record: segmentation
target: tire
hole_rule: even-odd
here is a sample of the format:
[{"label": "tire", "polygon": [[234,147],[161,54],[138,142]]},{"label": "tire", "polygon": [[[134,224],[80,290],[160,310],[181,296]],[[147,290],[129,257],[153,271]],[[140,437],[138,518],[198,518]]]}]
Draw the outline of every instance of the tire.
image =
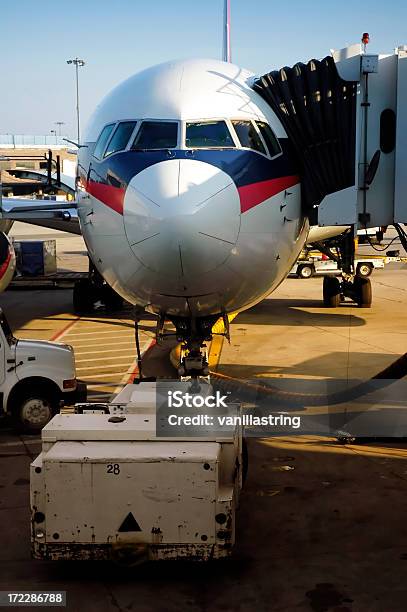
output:
[{"label": "tire", "polygon": [[90,313],[93,309],[93,293],[90,281],[87,279],[81,279],[75,282],[73,293],[73,306],[74,310],[77,314]]},{"label": "tire", "polygon": [[309,265],[303,265],[301,266],[300,266],[297,272],[297,276],[300,278],[306,279],[311,278],[314,274],[314,270],[313,266]]},{"label": "tire", "polygon": [[372,291],[370,279],[361,277],[356,277],[354,281],[355,300],[359,307],[366,308],[370,308],[372,304]]},{"label": "tire", "polygon": [[341,302],[341,289],[339,280],[333,276],[324,276],[323,281],[323,301],[325,306],[330,307],[338,307]]},{"label": "tire", "polygon": [[12,419],[14,427],[17,431],[29,434],[38,434],[42,429],[52,418],[58,412],[58,401],[53,391],[45,386],[40,385],[24,388],[13,398],[11,410],[12,412]]},{"label": "tire", "polygon": [[374,267],[370,264],[366,263],[359,263],[357,267],[357,275],[361,277],[368,277],[372,274],[373,268]]}]

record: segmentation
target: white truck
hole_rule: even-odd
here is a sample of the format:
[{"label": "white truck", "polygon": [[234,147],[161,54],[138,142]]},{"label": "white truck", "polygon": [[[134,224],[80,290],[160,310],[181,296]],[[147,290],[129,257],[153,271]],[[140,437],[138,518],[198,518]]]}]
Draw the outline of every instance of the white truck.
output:
[{"label": "white truck", "polygon": [[54,342],[18,339],[14,337],[3,311],[0,307],[0,403],[2,415],[10,417],[15,428],[28,433],[37,433],[46,425],[57,412],[63,401],[67,405],[73,404],[78,401],[84,401],[86,397],[86,385],[77,381],[74,355],[72,347]]},{"label": "white truck", "polygon": [[[315,255],[310,254],[306,259],[298,259],[291,270],[290,275],[294,275],[300,278],[310,278],[316,275],[340,275],[341,273],[336,262],[328,258],[322,259],[321,254]],[[374,269],[384,268],[385,264],[388,263],[388,258],[382,257],[359,257],[355,260],[356,274],[359,276],[366,277],[370,276]]]}]

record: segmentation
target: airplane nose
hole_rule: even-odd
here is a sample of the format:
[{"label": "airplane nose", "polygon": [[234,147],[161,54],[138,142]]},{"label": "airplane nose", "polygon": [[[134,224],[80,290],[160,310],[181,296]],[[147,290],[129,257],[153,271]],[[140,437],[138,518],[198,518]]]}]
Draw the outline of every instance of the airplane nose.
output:
[{"label": "airplane nose", "polygon": [[128,241],[135,255],[147,268],[166,276],[168,280],[176,278],[186,283],[188,279],[214,270],[227,260],[238,238],[240,226],[240,201],[237,189],[229,175],[213,165],[192,159],[171,159],[150,166],[132,178],[126,191],[124,202],[124,226]]}]

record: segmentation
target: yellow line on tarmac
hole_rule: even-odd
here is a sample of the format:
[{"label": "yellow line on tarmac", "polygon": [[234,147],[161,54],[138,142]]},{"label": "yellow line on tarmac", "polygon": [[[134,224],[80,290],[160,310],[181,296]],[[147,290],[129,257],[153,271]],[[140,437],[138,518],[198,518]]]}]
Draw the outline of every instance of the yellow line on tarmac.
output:
[{"label": "yellow line on tarmac", "polygon": [[216,371],[219,365],[221,353],[223,346],[224,340],[224,336],[214,336],[211,343],[209,351],[208,359],[209,365],[210,370]]},{"label": "yellow line on tarmac", "polygon": [[[214,335],[211,344],[209,351],[208,358],[209,366],[210,370],[216,371],[219,365],[221,354],[225,337],[222,335]],[[215,325],[213,326],[212,331],[215,334],[220,334],[225,332],[225,328],[223,320],[219,319]],[[229,324],[231,323],[239,312],[235,312],[228,315]]]}]

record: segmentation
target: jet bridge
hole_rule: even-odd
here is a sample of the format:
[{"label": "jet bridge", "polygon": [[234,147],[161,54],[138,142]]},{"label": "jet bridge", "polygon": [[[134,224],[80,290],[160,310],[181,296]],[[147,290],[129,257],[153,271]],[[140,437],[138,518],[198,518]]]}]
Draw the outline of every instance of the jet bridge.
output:
[{"label": "jet bridge", "polygon": [[252,86],[271,106],[283,124],[296,150],[302,176],[304,209],[319,226],[352,225],[354,229],[403,223],[407,223],[407,46],[398,47],[393,54],[381,55],[366,54],[359,43],[338,51],[321,61],[313,60],[266,74],[255,81]]}]

